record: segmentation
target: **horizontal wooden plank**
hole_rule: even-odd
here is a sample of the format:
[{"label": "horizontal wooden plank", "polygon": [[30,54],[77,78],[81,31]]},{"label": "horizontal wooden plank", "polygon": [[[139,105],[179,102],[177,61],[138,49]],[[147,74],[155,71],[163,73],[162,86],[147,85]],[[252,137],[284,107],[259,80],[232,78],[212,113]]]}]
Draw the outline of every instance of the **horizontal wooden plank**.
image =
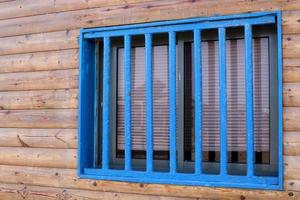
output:
[{"label": "horizontal wooden plank", "polygon": [[285,168],[284,178],[287,180],[293,179],[296,180],[300,180],[300,165],[299,167],[300,160],[300,156],[284,156],[284,170]]},{"label": "horizontal wooden plank", "polygon": [[294,107],[300,106],[300,83],[285,83],[283,87],[283,92],[284,98],[283,103],[285,107],[295,106]]},{"label": "horizontal wooden plank", "polygon": [[[285,179],[284,186],[284,190],[289,191],[300,191],[300,180],[292,179],[287,179],[286,181]],[[294,192],[291,193],[294,195]],[[294,198],[297,199],[297,197]]]},{"label": "horizontal wooden plank", "polygon": [[[300,132],[284,132],[284,155],[291,156],[299,156],[300,158]],[[300,167],[299,169],[299,177],[300,175]],[[300,180],[300,177],[299,178]]]},{"label": "horizontal wooden plank", "polygon": [[290,59],[291,58],[287,59],[288,58],[284,59],[283,60],[283,82],[287,83],[290,82],[300,82],[300,58],[296,58]]},{"label": "horizontal wooden plank", "polygon": [[77,115],[78,109],[49,109],[47,110],[0,110],[0,127],[3,128],[77,128]]},{"label": "horizontal wooden plank", "polygon": [[6,19],[20,17],[38,15],[67,11],[83,9],[101,7],[105,7],[109,6],[116,5],[122,6],[138,2],[151,1],[149,0],[125,0],[127,1],[119,0],[91,0],[87,1],[77,0],[61,0],[57,1],[49,0],[24,0],[20,1],[12,1],[0,4],[1,9],[0,12],[0,19]]},{"label": "horizontal wooden plank", "polygon": [[[152,0],[154,1],[124,5],[120,5],[64,12],[10,19],[0,21],[0,37],[46,32],[77,29],[85,27],[108,26],[124,24],[139,23],[153,21],[176,19],[193,17],[230,14],[247,12],[251,11],[274,10],[279,8],[275,5],[273,8],[273,2],[268,4],[266,1],[262,1],[265,5],[260,4],[255,1],[188,1],[184,0],[162,1]],[[283,15],[284,19],[284,27],[283,32],[290,33],[300,32],[299,28],[295,27],[294,18],[298,18],[299,14],[298,12],[288,11],[288,14]],[[295,1],[294,6],[298,5]]]},{"label": "horizontal wooden plank", "polygon": [[8,55],[0,56],[0,73],[15,72],[41,71],[49,70],[70,69],[74,68],[78,68],[78,49],[69,49],[71,50],[50,51],[44,52],[30,53],[24,54]]},{"label": "horizontal wooden plank", "polygon": [[69,69],[67,70],[44,71],[36,72],[31,72],[9,73],[4,73],[0,74],[0,91],[5,91],[28,90],[34,90],[51,89],[78,88],[78,69]]},{"label": "horizontal wooden plank", "polygon": [[[129,6],[134,3],[148,2],[150,6],[154,1],[148,0],[128,0],[124,1],[120,0],[112,0],[108,1],[104,0],[91,0],[87,1],[77,0],[61,0],[54,3],[53,4],[53,0],[25,0],[21,1],[12,1],[1,4],[0,19],[5,19],[45,14],[61,12],[67,11],[84,9],[102,7],[107,7],[116,5],[121,6]],[[255,1],[255,3],[246,1],[223,1],[219,0],[215,2],[218,3],[227,3],[227,7],[231,10],[235,10],[242,6],[242,10],[249,9],[257,10],[259,8],[267,10],[268,9],[289,10],[293,10],[300,9],[299,2],[298,0],[294,0],[287,2],[286,0],[268,1]],[[206,1],[206,2],[203,6],[208,7],[213,3],[207,3],[210,1]],[[222,9],[219,5],[218,10],[222,11]],[[217,6],[218,4],[212,4]]]},{"label": "horizontal wooden plank", "polygon": [[77,39],[79,32],[78,30],[71,30],[71,31],[63,29],[64,31],[46,33],[32,34],[23,35],[19,36],[9,37],[0,38],[0,55],[17,54],[22,53],[26,53],[42,51],[58,50],[65,49],[72,49],[78,47],[78,43]]},{"label": "horizontal wooden plank", "polygon": [[[76,48],[78,47],[77,40],[78,35],[79,31],[77,30],[73,30],[69,31],[63,31],[44,33],[46,32],[35,34],[29,34],[18,36],[13,37],[9,36],[9,37],[0,38],[1,47],[0,48],[0,55],[15,54],[20,53],[24,53],[40,51],[58,50],[63,49]],[[66,29],[61,29],[64,30]]]},{"label": "horizontal wooden plank", "polygon": [[[300,34],[289,34],[287,35],[283,35],[283,57],[286,58],[299,58],[300,56]],[[300,22],[299,25],[300,27]]]},{"label": "horizontal wooden plank", "polygon": [[300,131],[300,107],[284,107],[283,112],[283,127],[285,131]]},{"label": "horizontal wooden plank", "polygon": [[77,149],[53,149],[39,148],[17,147],[0,147],[0,164],[3,165],[31,166],[36,167],[70,168],[77,168]]},{"label": "horizontal wooden plank", "polygon": [[291,143],[300,143],[300,132],[284,132],[284,144]]},{"label": "horizontal wooden plank", "polygon": [[124,200],[195,200],[198,198],[193,198],[158,196],[149,195],[133,194],[121,193],[94,191],[85,190],[81,190],[62,188],[33,186],[29,185],[19,184],[10,184],[0,183],[0,199],[11,200],[44,200],[64,199],[85,200],[90,200],[94,199],[101,200],[117,200],[115,199]]},{"label": "horizontal wooden plank", "polygon": [[295,34],[296,34],[300,33],[300,11],[298,8],[296,11],[296,9],[293,11],[289,11],[283,12],[282,28],[284,33]]},{"label": "horizontal wooden plank", "polygon": [[284,146],[284,153],[285,155],[294,156],[299,156],[300,154],[300,143],[299,143],[293,142],[295,143],[285,143]]},{"label": "horizontal wooden plank", "polygon": [[284,68],[294,67],[296,68],[300,68],[300,58],[287,58],[283,59],[283,64]]},{"label": "horizontal wooden plank", "polygon": [[77,170],[73,169],[63,169],[45,168],[18,166],[10,166],[0,165],[0,181],[7,183],[21,183],[39,186],[59,187],[63,188],[65,187],[75,189],[83,189],[96,191],[115,192],[127,193],[129,191],[133,194],[137,194],[165,196],[189,197],[201,199],[222,199],[226,200],[239,199],[254,199],[259,200],[272,199],[294,199],[299,197],[299,193],[295,192],[290,197],[289,192],[287,192],[260,190],[247,190],[224,188],[197,187],[187,186],[166,185],[156,184],[144,184],[96,180],[78,179],[77,176]]},{"label": "horizontal wooden plank", "polygon": [[20,147],[43,148],[58,148],[62,149],[65,148],[69,149],[77,148],[77,129],[36,129],[6,128],[0,128],[0,147]]},{"label": "horizontal wooden plank", "polygon": [[39,109],[62,108],[78,108],[78,89],[62,89],[58,90],[46,90],[24,91],[18,91],[0,92],[0,109],[4,110],[15,109],[13,110],[20,109]]}]

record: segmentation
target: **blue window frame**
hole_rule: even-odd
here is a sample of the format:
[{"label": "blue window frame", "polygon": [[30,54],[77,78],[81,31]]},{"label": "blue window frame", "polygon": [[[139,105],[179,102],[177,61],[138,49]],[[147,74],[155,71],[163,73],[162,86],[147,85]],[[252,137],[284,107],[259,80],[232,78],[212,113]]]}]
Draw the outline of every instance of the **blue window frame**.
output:
[{"label": "blue window frame", "polygon": [[[282,125],[282,64],[281,11],[265,12],[205,18],[199,18],[110,27],[81,29],[79,40],[80,47],[79,56],[80,60],[79,89],[79,152],[78,173],[81,178],[135,182],[204,186],[283,190]],[[277,173],[273,176],[260,176],[255,174],[254,135],[253,75],[253,26],[266,25],[271,24],[276,27],[277,43],[276,53],[277,57],[277,89],[276,115],[277,165]],[[228,173],[227,112],[226,61],[226,30],[233,27],[241,27],[244,31],[245,61],[246,137],[247,151],[245,175],[232,175]],[[193,61],[194,69],[193,73],[195,85],[194,89],[195,101],[195,157],[193,173],[178,173],[177,152],[177,122],[176,117],[178,113],[176,109],[176,35],[184,31],[193,31]],[[220,169],[218,174],[208,174],[203,170],[202,143],[202,91],[201,32],[210,29],[218,30],[219,93],[220,119]],[[159,172],[154,170],[152,113],[153,115],[153,81],[152,72],[153,62],[152,58],[153,50],[153,34],[168,33],[168,44],[169,68],[168,72],[169,96],[169,172]],[[131,101],[131,57],[132,37],[138,35],[145,36],[145,57],[146,119],[146,171],[138,171],[132,168]],[[113,37],[123,37],[124,45],[124,105],[125,140],[124,155],[124,169],[114,169],[110,167],[111,145],[110,141],[111,105],[111,64],[112,49],[111,45]],[[99,50],[96,43],[97,39],[101,41],[103,45],[101,52],[103,56],[102,78],[98,78],[98,58]],[[102,113],[98,114],[100,98],[102,103]],[[95,159],[101,159],[100,166],[95,167]],[[96,142],[99,138],[98,128],[101,128],[100,135],[101,145]],[[99,85],[101,85],[102,95],[99,95]],[[96,145],[100,145],[101,151],[98,152]],[[103,119],[99,125],[98,115]]]}]

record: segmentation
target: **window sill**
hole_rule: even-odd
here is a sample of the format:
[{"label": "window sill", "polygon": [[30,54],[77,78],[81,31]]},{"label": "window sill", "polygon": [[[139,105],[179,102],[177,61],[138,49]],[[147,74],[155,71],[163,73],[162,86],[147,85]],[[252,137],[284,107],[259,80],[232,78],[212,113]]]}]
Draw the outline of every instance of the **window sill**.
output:
[{"label": "window sill", "polygon": [[204,174],[200,175],[192,174],[183,174],[179,173],[173,174],[166,172],[153,172],[149,173],[140,171],[131,171],[125,172],[122,170],[106,170],[89,168],[85,168],[84,173],[80,173],[78,177],[85,179],[108,180],[114,181],[129,182],[138,183],[161,184],[183,185],[192,186],[220,187],[240,188],[249,189],[276,190],[280,190],[284,189],[280,187],[278,177],[270,177],[256,176],[249,178],[244,176],[240,176],[230,175],[224,176],[211,174]]}]

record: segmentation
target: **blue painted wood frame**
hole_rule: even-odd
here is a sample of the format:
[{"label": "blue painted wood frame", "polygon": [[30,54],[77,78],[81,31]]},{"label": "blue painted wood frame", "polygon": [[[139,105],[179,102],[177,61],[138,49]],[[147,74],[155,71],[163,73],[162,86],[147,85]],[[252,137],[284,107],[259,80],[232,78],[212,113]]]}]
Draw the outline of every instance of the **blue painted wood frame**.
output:
[{"label": "blue painted wood frame", "polygon": [[146,161],[146,168],[148,172],[152,172],[153,170],[153,114],[153,101],[152,72],[152,35],[150,34],[145,34],[145,47],[146,55],[145,64],[146,68],[145,70],[146,78],[145,76],[146,84],[146,142]]},{"label": "blue painted wood frame", "polygon": [[252,45],[252,26],[248,24],[246,24],[244,28],[245,42],[245,71],[246,101],[246,124],[247,146],[247,176],[251,177],[252,176],[254,175],[254,120],[253,113],[254,115],[253,109],[254,111],[253,100],[253,60],[252,55],[253,57],[252,50],[253,46]]},{"label": "blue painted wood frame", "polygon": [[125,93],[124,97],[125,109],[124,113],[125,125],[125,170],[129,172],[132,168],[132,155],[131,148],[132,144],[131,131],[131,36],[129,35],[125,35],[124,38],[124,89]]},{"label": "blue painted wood frame", "polygon": [[278,11],[277,14],[277,34],[278,62],[278,70],[277,68],[278,74],[278,79],[277,77],[278,85],[278,177],[279,183],[278,183],[280,191],[281,190],[283,190],[283,99],[282,94],[283,96],[282,71],[282,15],[280,11]]},{"label": "blue painted wood frame", "polygon": [[225,28],[222,27],[218,29],[219,53],[219,98],[220,104],[219,102],[220,114],[220,173],[223,177],[227,175],[227,167],[228,169],[227,162],[227,130],[227,95],[226,68],[226,32]]},{"label": "blue painted wood frame", "polygon": [[92,167],[94,163],[93,159],[94,159],[94,124],[94,108],[95,82],[96,84],[95,75],[95,43],[94,39],[88,40],[83,39],[83,35],[81,31],[79,39],[80,50],[79,53],[79,90],[80,92],[79,97],[78,132],[79,130],[78,142],[79,140],[78,165],[78,173],[82,174],[85,168]]},{"label": "blue painted wood frame", "polygon": [[110,70],[111,66],[110,65],[110,57],[111,59],[110,52],[110,38],[108,37],[104,37],[103,42],[103,51],[104,53],[103,60],[103,109],[102,116],[103,114],[102,120],[103,118],[102,143],[102,169],[109,169],[110,151]]},{"label": "blue painted wood frame", "polygon": [[170,173],[175,174],[177,169],[177,148],[176,143],[177,145],[176,138],[177,138],[176,133],[176,80],[176,33],[174,32],[169,32],[169,129],[170,143],[169,147],[170,157]]},{"label": "blue painted wood frame", "polygon": [[[79,56],[79,68],[80,72],[79,77],[79,150],[78,173],[81,178],[135,182],[206,186],[283,190],[283,158],[282,153],[283,149],[282,128],[282,52],[281,11],[275,12],[251,13],[238,15],[222,16],[207,18],[199,18],[122,26],[100,28],[82,29],[80,33],[79,42],[80,47]],[[253,155],[247,158],[247,176],[235,176],[227,174],[227,159],[226,114],[226,45],[225,34],[226,28],[240,26],[245,27],[246,65],[246,78],[248,83],[251,79],[251,73],[250,69],[253,64],[251,58],[252,51],[250,50],[252,34],[251,35],[251,26],[260,24],[277,24],[278,54],[278,176],[271,177],[263,176],[255,176],[254,171],[254,162]],[[125,82],[125,170],[115,170],[109,169],[109,114],[103,114],[103,156],[102,167],[98,169],[93,168],[94,125],[95,104],[94,99],[96,84],[95,75],[96,69],[95,56],[95,39],[104,40],[104,55],[103,104],[107,107],[102,110],[109,113],[109,81],[110,49],[109,39],[115,36],[124,36],[125,46],[124,54]],[[201,30],[214,28],[219,30],[220,98],[221,152],[220,175],[203,174],[201,163],[201,134],[202,116],[201,85],[201,51]],[[195,84],[196,111],[195,115],[196,135],[195,153],[197,157],[195,161],[195,174],[177,173],[176,138],[176,32],[194,30],[194,44]],[[153,171],[153,151],[152,102],[152,56],[152,33],[169,33],[169,59],[170,107],[170,173],[157,172]],[[146,107],[147,135],[147,170],[144,172],[132,170],[131,161],[131,100],[130,96],[131,82],[130,57],[131,35],[144,34],[146,43],[146,101],[151,103]],[[247,152],[253,152],[253,134],[251,118],[251,109],[253,113],[253,93],[251,84],[247,84]]]},{"label": "blue painted wood frame", "polygon": [[199,29],[195,29],[194,32],[194,70],[195,88],[194,86],[195,94],[195,173],[197,174],[201,174],[202,172],[202,74],[201,43],[201,32]]}]

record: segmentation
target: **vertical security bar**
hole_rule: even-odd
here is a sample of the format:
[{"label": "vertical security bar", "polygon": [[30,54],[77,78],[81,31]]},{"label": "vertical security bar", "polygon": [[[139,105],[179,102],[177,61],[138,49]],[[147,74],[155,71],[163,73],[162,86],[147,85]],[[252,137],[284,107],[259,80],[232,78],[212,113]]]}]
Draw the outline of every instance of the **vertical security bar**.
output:
[{"label": "vertical security bar", "polygon": [[111,69],[110,62],[110,38],[108,37],[104,37],[103,42],[103,107],[102,111],[103,111],[102,115],[103,123],[102,132],[103,136],[102,141],[102,169],[107,169],[109,168],[110,148],[110,67]]},{"label": "vertical security bar", "polygon": [[226,31],[224,27],[218,29],[219,51],[219,83],[220,113],[220,174],[223,175],[227,175],[227,107],[226,82]]},{"label": "vertical security bar", "polygon": [[146,158],[147,172],[152,172],[153,170],[153,118],[152,114],[153,112],[153,107],[152,102],[153,98],[152,93],[152,36],[149,32],[148,34],[145,34],[145,41],[146,61],[146,70],[145,68],[146,75],[145,80],[146,78]]},{"label": "vertical security bar", "polygon": [[125,113],[125,117],[124,115],[125,121],[125,170],[129,171],[132,167],[132,163],[131,146],[132,142],[131,141],[131,36],[129,35],[125,35],[124,40],[125,45],[124,50],[124,64],[125,70],[124,77],[125,85],[124,83],[125,89]]},{"label": "vertical security bar", "polygon": [[195,115],[195,173],[197,174],[201,174],[202,172],[202,76],[201,45],[201,31],[197,29],[195,30],[194,31],[194,65],[195,91],[195,111],[194,109]]},{"label": "vertical security bar", "polygon": [[283,130],[283,121],[282,117],[283,111],[283,106],[282,85],[283,87],[282,78],[282,20],[282,15],[281,11],[277,11],[277,38],[278,58],[278,67],[277,71],[278,81],[278,175],[280,190],[283,190],[283,134],[282,136]]},{"label": "vertical security bar", "polygon": [[252,26],[248,24],[246,24],[244,28],[245,46],[245,74],[246,96],[246,119],[247,141],[247,176],[252,177],[254,174],[254,136],[253,103],[253,65],[252,54],[253,56],[252,49]]},{"label": "vertical security bar", "polygon": [[176,173],[177,163],[177,158],[176,151],[177,153],[176,142],[176,33],[174,32],[169,32],[169,127],[170,145],[169,149],[170,155],[170,173]]}]

